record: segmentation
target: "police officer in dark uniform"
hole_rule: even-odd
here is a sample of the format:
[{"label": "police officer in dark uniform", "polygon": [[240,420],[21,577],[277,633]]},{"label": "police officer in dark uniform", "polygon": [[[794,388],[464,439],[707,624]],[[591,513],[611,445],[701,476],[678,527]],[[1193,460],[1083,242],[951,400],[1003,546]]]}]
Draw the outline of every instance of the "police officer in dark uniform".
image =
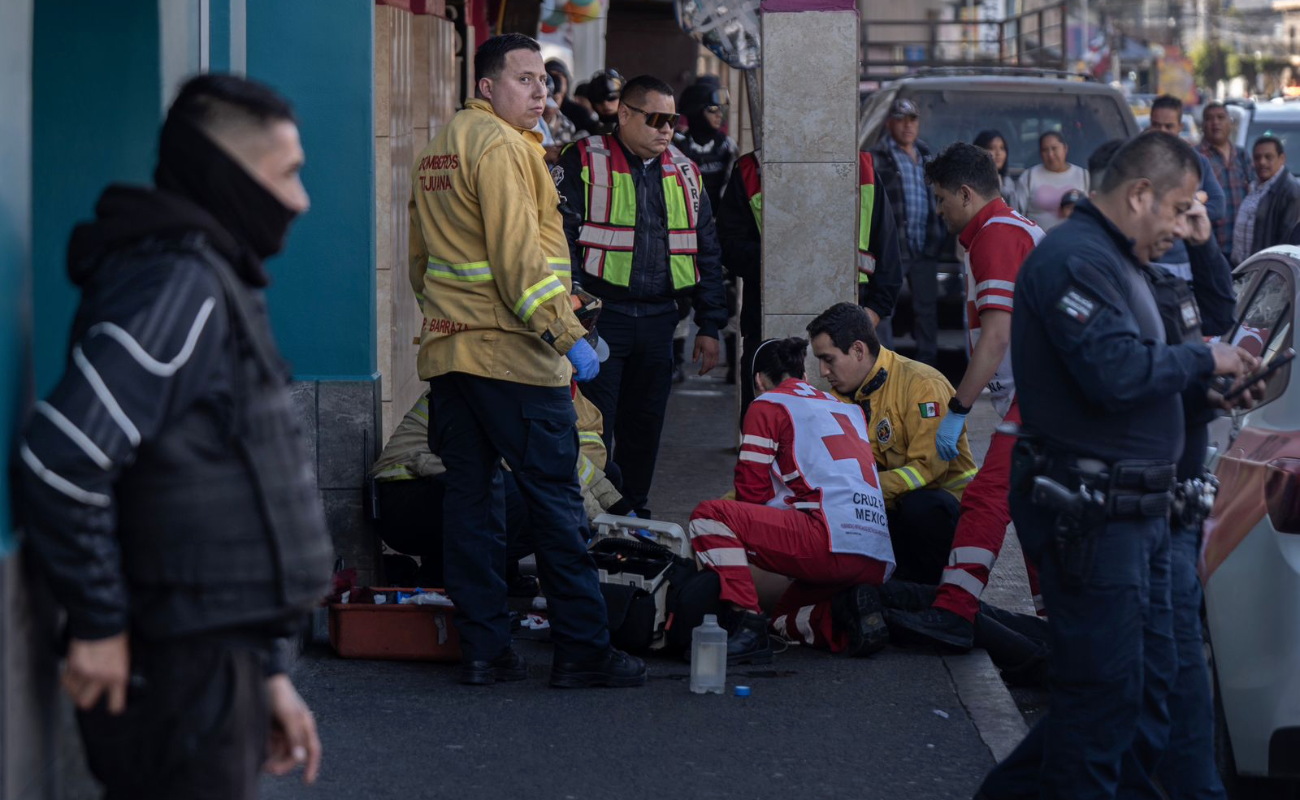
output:
[{"label": "police officer in dark uniform", "polygon": [[1182,392],[1198,386],[1206,390],[1213,375],[1241,376],[1254,367],[1256,361],[1240,349],[1221,343],[1166,344],[1160,313],[1143,269],[1188,231],[1188,215],[1195,207],[1201,167],[1193,149],[1176,137],[1158,132],[1132,140],[1116,153],[1092,202],[1081,202],[1069,220],[1050,233],[1022,266],[1016,288],[1011,349],[1024,424],[1014,458],[1010,507],[1027,554],[1038,563],[1053,636],[1051,709],[1009,758],[993,769],[981,788],[981,797],[1113,798],[1122,782],[1140,796],[1156,796],[1149,780],[1169,737],[1165,697],[1177,667],[1170,607],[1169,513],[1183,436]]},{"label": "police officer in dark uniform", "polygon": [[89,765],[111,798],[253,798],[261,764],[282,773],[301,763],[312,781],[319,761],[319,744],[311,716],[285,674],[284,642],[327,590],[333,550],[287,387],[288,372],[275,347],[261,291],[269,281],[261,262],[281,250],[290,222],[309,205],[297,172],[304,159],[291,107],[270,89],[238,77],[205,74],[182,87],[162,130],[154,187],[109,186],[97,203],[95,220],[74,230],[68,256],[70,278],[81,290],[67,372],[27,423],[21,439],[17,478],[29,552],[67,613],[69,643],[62,683],[75,702]]}]

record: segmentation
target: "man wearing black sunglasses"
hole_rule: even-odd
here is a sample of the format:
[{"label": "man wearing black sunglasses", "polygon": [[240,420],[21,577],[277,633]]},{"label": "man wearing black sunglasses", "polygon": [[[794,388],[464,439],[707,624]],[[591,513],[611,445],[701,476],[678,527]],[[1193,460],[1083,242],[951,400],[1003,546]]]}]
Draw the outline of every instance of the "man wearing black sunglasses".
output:
[{"label": "man wearing black sunglasses", "polygon": [[692,360],[701,362],[701,376],[711,370],[718,360],[718,332],[728,321],[718,246],[711,207],[696,165],[670,142],[678,119],[672,88],[654,77],[642,76],[627,82],[621,92],[616,133],[581,140],[567,147],[554,171],[574,267],[574,283],[604,301],[599,329],[611,352],[597,377],[583,391],[604,416],[606,445],[623,474],[623,494],[639,513],[645,512],[670,388],[673,365],[671,342],[678,319],[676,300],[691,298],[699,331]]}]

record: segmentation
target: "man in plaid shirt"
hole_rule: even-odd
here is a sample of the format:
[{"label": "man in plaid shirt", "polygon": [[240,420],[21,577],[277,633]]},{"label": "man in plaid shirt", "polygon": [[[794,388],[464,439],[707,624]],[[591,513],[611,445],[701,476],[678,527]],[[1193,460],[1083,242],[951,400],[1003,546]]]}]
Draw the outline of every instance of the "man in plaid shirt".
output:
[{"label": "man in plaid shirt", "polygon": [[1232,251],[1234,222],[1242,202],[1248,193],[1253,174],[1250,155],[1243,149],[1235,146],[1231,141],[1231,122],[1224,103],[1212,102],[1204,107],[1202,123],[1204,136],[1197,149],[1208,161],[1225,195],[1225,213],[1213,221],[1215,238],[1226,256]]}]

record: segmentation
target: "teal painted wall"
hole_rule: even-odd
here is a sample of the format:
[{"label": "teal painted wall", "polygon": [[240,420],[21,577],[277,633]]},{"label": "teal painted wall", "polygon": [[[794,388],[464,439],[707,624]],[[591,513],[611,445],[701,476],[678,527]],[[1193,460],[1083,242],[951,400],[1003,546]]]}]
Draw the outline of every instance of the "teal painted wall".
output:
[{"label": "teal painted wall", "polygon": [[78,295],[66,277],[66,244],[74,223],[91,217],[97,197],[109,182],[148,182],[151,178],[161,113],[157,0],[125,0],[109,3],[80,0],[43,0],[35,5],[33,32],[32,185],[39,188],[32,197],[32,258],[34,325],[33,356],[37,394],[47,394],[62,372],[66,357],[68,330]]},{"label": "teal painted wall", "polygon": [[273,281],[267,296],[278,343],[298,376],[325,379],[371,377],[376,371],[376,306],[373,71],[373,3],[350,0],[277,0],[247,3],[247,74],[283,92],[297,107],[306,162],[302,177],[313,204],[308,214],[295,223],[285,252],[267,264]]},{"label": "teal painted wall", "polygon": [[[27,404],[30,388],[28,354],[31,320],[29,274],[31,222],[31,33],[32,7],[30,1],[0,4],[0,97],[6,98],[6,113],[0,115],[0,453],[6,458],[13,450],[14,437]],[[0,558],[12,551],[14,543],[10,503],[9,470],[0,468]]]}]

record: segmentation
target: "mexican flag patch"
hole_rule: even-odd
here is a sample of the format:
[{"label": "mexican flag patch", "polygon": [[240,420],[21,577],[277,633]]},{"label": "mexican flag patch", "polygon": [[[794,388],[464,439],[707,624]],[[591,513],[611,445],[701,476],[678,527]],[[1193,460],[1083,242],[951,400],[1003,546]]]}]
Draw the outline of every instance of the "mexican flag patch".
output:
[{"label": "mexican flag patch", "polygon": [[923,419],[934,418],[939,416],[939,409],[937,403],[933,402],[924,402],[919,404],[920,414]]}]

